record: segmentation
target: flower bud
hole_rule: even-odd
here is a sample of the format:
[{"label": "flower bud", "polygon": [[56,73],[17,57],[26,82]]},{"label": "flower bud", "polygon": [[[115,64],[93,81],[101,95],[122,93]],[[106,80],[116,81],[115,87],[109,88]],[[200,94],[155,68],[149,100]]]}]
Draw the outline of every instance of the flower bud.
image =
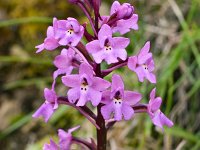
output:
[{"label": "flower bud", "polygon": [[132,17],[130,16],[132,16],[134,11],[134,7],[127,3],[125,3],[121,5],[117,11],[117,15],[118,19],[128,19]]}]

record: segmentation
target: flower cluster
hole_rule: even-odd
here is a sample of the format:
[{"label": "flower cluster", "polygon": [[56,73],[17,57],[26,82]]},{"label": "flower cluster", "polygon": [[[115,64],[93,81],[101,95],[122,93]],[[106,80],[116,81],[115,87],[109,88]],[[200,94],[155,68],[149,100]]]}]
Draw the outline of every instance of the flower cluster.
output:
[{"label": "flower cluster", "polygon": [[[151,84],[156,84],[156,77],[154,73],[154,62],[152,53],[150,51],[150,41],[146,42],[143,48],[135,56],[128,56],[126,49],[130,42],[130,38],[120,37],[115,37],[113,33],[119,32],[121,36],[132,30],[138,30],[138,16],[135,12],[134,7],[128,3],[120,4],[117,0],[112,4],[109,16],[102,16],[99,14],[100,0],[93,1],[85,0],[85,4],[80,0],[70,0],[70,2],[79,6],[88,18],[93,31],[93,35],[87,31],[87,23],[81,24],[75,19],[70,17],[65,20],[61,20],[53,19],[53,25],[48,27],[47,32],[47,36],[42,44],[36,46],[37,49],[36,54],[44,50],[52,51],[55,50],[59,47],[63,47],[60,55],[56,56],[54,62],[56,69],[53,74],[53,81],[51,89],[45,88],[44,93],[45,101],[37,111],[33,115],[34,118],[43,117],[46,123],[58,107],[59,104],[63,104],[71,106],[80,111],[95,127],[105,133],[104,127],[111,125],[104,120],[114,120],[114,122],[123,120],[129,120],[134,117],[134,114],[142,112],[148,114],[154,125],[162,129],[164,125],[169,127],[173,126],[173,122],[168,119],[159,109],[162,101],[160,97],[155,96],[156,89],[155,88],[151,91],[148,105],[140,102],[143,97],[141,93],[134,91],[125,90],[125,86],[122,77],[117,74],[113,74],[110,81],[105,80],[104,77],[119,68],[126,66],[137,75],[139,81],[143,83],[146,78]],[[44,150],[53,149],[69,149],[72,138],[71,132],[77,129],[77,127],[68,131],[67,133],[62,130],[59,130],[59,145],[56,144],[51,140],[50,144],[44,144]],[[69,88],[64,97],[57,96],[55,91],[56,83],[56,78],[61,75],[63,85]],[[93,113],[87,106],[88,102],[98,109],[97,114]],[[87,9],[88,7],[94,10],[94,19],[89,13]],[[103,62],[107,63],[107,69],[103,70],[101,68],[102,61]],[[102,143],[97,138],[97,148],[99,149]],[[87,41],[86,45],[81,42],[83,36]],[[82,141],[86,146],[91,145],[87,143]],[[95,144],[91,146],[94,148]]]}]

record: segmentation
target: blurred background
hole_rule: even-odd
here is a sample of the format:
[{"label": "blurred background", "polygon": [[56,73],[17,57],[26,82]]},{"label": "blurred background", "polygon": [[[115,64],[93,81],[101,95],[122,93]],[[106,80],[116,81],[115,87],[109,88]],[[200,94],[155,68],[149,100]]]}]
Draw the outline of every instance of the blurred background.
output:
[{"label": "blurred background", "polygon": [[[108,149],[115,150],[130,150],[134,149],[143,150],[157,150],[161,149],[170,150],[174,149],[179,150],[200,150],[200,45],[200,0],[121,0],[118,2],[130,2],[135,8],[135,12],[139,14],[139,30],[131,32],[125,35],[131,39],[131,43],[127,50],[130,55],[136,54],[140,48],[144,45],[147,40],[151,40],[151,50],[154,54],[157,78],[157,96],[161,96],[163,100],[161,109],[175,124],[173,128],[165,128],[164,134],[155,128],[146,114],[136,114],[134,118],[128,122],[122,121],[116,124],[108,133]],[[81,23],[87,22],[87,18],[83,14],[79,8],[70,4],[65,0],[0,0],[0,103],[0,149],[5,150],[37,150],[42,149],[43,144],[49,142],[49,138],[57,139],[57,129],[61,128],[66,130],[79,124],[81,125],[81,130],[76,131],[74,135],[88,139],[91,137],[95,138],[95,130],[90,123],[75,110],[66,106],[61,106],[46,125],[42,119],[32,119],[31,114],[44,102],[43,95],[43,89],[46,87],[51,87],[52,79],[52,73],[56,69],[51,62],[60,51],[49,52],[45,51],[39,54],[35,54],[35,46],[43,42],[46,35],[46,30],[48,26],[52,24],[52,18],[64,19],[69,16],[78,18]],[[125,67],[115,72],[122,75],[127,89],[140,91],[144,96],[143,103],[148,103],[149,92],[155,87],[148,82],[139,83],[135,74]],[[108,14],[112,3],[112,0],[102,0],[102,4],[101,11],[103,15]],[[61,95],[66,95],[66,89],[62,84],[58,84],[56,88],[57,92]]]}]

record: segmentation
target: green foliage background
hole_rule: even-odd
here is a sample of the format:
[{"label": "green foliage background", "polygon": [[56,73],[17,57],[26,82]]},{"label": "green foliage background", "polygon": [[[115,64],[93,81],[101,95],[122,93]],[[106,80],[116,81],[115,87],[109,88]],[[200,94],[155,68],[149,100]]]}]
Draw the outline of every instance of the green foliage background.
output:
[{"label": "green foliage background", "polygon": [[[131,121],[118,123],[108,134],[108,143],[109,149],[119,150],[122,149],[164,149],[168,150],[175,149],[196,150],[200,149],[200,82],[200,22],[199,18],[200,10],[200,1],[196,0],[138,0],[130,1],[120,0],[120,2],[130,2],[135,6],[135,10],[139,15],[139,30],[130,32],[126,36],[131,39],[131,43],[128,49],[128,53],[132,55],[137,53],[147,40],[151,40],[151,50],[154,55],[158,81],[156,85],[157,90],[157,94],[163,98],[162,111],[175,123],[174,127],[170,129],[166,128],[164,134],[160,133],[152,124],[147,115],[139,114],[134,117]],[[78,124],[82,126],[81,130],[77,131],[75,135],[88,138],[95,137],[95,130],[77,111],[65,106],[59,108],[59,109],[47,125],[41,120],[35,120],[31,118],[31,114],[38,108],[43,101],[43,88],[51,86],[52,79],[51,75],[55,68],[52,63],[53,58],[60,51],[50,52],[46,51],[36,55],[34,47],[42,42],[46,35],[46,29],[52,22],[53,17],[60,19],[70,17],[77,17],[81,23],[88,21],[78,7],[70,4],[65,0],[30,0],[26,1],[22,0],[1,0],[0,3],[0,100],[0,147],[5,147],[2,149],[23,149],[34,150],[40,149],[45,142],[49,142],[50,137],[56,139],[57,129],[60,128],[67,129]],[[148,97],[149,93],[154,86],[146,82],[142,84],[138,82],[136,75],[124,67],[116,72],[121,74],[126,84],[126,89],[140,91],[144,96],[143,102],[148,102]],[[102,1],[102,14],[109,13],[109,8],[111,5],[111,0]],[[57,88],[59,95],[65,95],[67,89],[60,84]]]}]

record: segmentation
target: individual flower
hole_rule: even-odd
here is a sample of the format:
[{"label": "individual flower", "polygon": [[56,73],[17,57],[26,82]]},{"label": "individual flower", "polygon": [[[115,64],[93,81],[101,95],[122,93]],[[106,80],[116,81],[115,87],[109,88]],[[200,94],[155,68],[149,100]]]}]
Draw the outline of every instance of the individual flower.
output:
[{"label": "individual flower", "polygon": [[132,16],[134,11],[134,7],[132,6],[128,3],[123,3],[121,6],[120,3],[118,1],[114,1],[111,7],[110,14],[110,15],[114,15],[112,14],[116,13],[116,17],[119,19],[128,19]]},{"label": "individual flower", "polygon": [[138,23],[137,25],[138,19],[138,15],[134,13],[134,7],[132,6],[128,3],[124,3],[121,5],[118,1],[114,1],[111,7],[110,13],[110,17],[108,16],[104,16],[102,17],[102,21],[100,20],[102,24],[106,23],[110,24],[112,29],[113,33],[118,32],[122,35],[130,31],[130,29],[137,30],[138,30]]},{"label": "individual flower", "polygon": [[130,29],[137,30],[138,30],[138,23],[137,25],[138,19],[138,15],[136,14],[134,14],[134,7],[132,6],[128,3],[123,3],[121,6],[120,3],[117,1],[116,1],[112,4],[110,13],[111,17],[114,13],[117,13],[117,15],[119,19],[113,26],[112,30],[115,34],[115,32],[120,32],[121,35],[122,33],[122,35],[130,31]]},{"label": "individual flower", "polygon": [[73,49],[69,48],[67,51],[67,49],[63,49],[61,52],[61,54],[55,57],[54,64],[58,69],[55,72],[54,70],[53,76],[54,80],[53,85],[53,89],[54,87],[56,78],[60,75],[63,74],[67,74],[65,75],[71,74],[72,71],[74,67],[73,65],[73,61],[75,61],[75,53]]},{"label": "individual flower", "polygon": [[127,91],[124,90],[124,85],[122,79],[119,75],[114,74],[112,77],[111,91],[107,91],[103,92],[103,96],[102,101],[105,105],[101,107],[101,112],[105,120],[106,120],[110,119],[111,115],[111,113],[114,113],[114,119],[118,121],[122,120],[122,116],[123,116],[125,120],[129,120],[134,115],[134,111],[132,107],[130,107],[136,104],[140,101],[142,97],[140,93],[137,92]]},{"label": "individual flower", "polygon": [[143,82],[145,77],[147,79],[152,83],[156,83],[156,77],[153,72],[154,68],[154,61],[152,57],[152,53],[149,52],[150,46],[150,42],[148,41],[140,51],[138,55],[136,56],[129,57],[128,62],[128,68],[136,73],[140,82]]},{"label": "individual flower", "polygon": [[51,139],[50,140],[50,144],[44,144],[43,149],[44,150],[59,150],[59,148],[57,144]]},{"label": "individual flower", "polygon": [[57,23],[58,25],[60,21],[58,21],[55,17],[53,20],[53,26],[49,26],[47,30],[47,36],[44,41],[45,42],[35,47],[35,48],[39,49],[35,52],[38,53],[44,50],[45,49],[51,51],[55,49],[59,46],[58,40],[55,36],[56,31],[55,26],[57,26]]},{"label": "individual flower", "polygon": [[72,143],[72,132],[73,132],[79,128],[80,128],[80,126],[76,126],[76,127],[69,129],[66,133],[64,130],[60,129],[58,131],[59,140],[59,144],[58,145],[52,140],[50,140],[50,144],[44,144],[43,149],[44,150],[70,150],[70,147]]},{"label": "individual flower", "polygon": [[67,86],[72,88],[67,92],[68,98],[71,103],[75,103],[77,100],[77,106],[83,106],[85,105],[87,101],[91,101],[91,102],[93,106],[97,106],[100,102],[102,97],[102,91],[106,90],[110,85],[110,83],[102,78],[96,77],[93,74],[93,70],[88,64],[84,63],[83,62],[80,66],[79,70],[79,74],[75,75],[67,75],[63,77],[62,78],[62,82]]},{"label": "individual flower", "polygon": [[117,58],[123,59],[121,60],[126,60],[127,56],[127,53],[125,49],[128,45],[130,41],[128,38],[118,37],[112,37],[112,31],[109,25],[104,24],[101,28],[98,34],[98,40],[91,41],[91,42],[86,45],[86,49],[87,49],[89,53],[91,53],[96,63],[100,64],[104,59],[108,64],[119,62]]},{"label": "individual flower", "polygon": [[163,130],[163,126],[165,125],[169,127],[172,127],[173,126],[173,122],[166,117],[160,110],[159,108],[160,108],[162,101],[161,97],[155,97],[156,89],[155,87],[151,92],[150,95],[150,99],[149,103],[147,107],[147,111],[153,123],[153,124],[157,126]]},{"label": "individual flower", "polygon": [[57,24],[56,27],[56,35],[55,37],[59,39],[59,42],[57,42],[61,45],[66,45],[71,44],[69,45],[76,46],[78,44],[82,37],[84,33],[84,27],[80,25],[78,21],[76,19],[69,17],[68,17],[66,21],[65,21],[61,24]]},{"label": "individual flower", "polygon": [[60,129],[58,131],[59,141],[59,145],[61,150],[69,150],[71,145],[72,139],[72,132],[73,132],[78,129],[80,128],[80,126],[76,126],[76,127],[69,129],[66,133],[64,130]]},{"label": "individual flower", "polygon": [[54,90],[51,90],[47,88],[45,88],[44,91],[45,102],[41,105],[39,109],[32,115],[32,117],[37,118],[39,118],[41,115],[44,119],[46,123],[47,122],[54,112],[58,107],[57,98],[57,96]]}]

